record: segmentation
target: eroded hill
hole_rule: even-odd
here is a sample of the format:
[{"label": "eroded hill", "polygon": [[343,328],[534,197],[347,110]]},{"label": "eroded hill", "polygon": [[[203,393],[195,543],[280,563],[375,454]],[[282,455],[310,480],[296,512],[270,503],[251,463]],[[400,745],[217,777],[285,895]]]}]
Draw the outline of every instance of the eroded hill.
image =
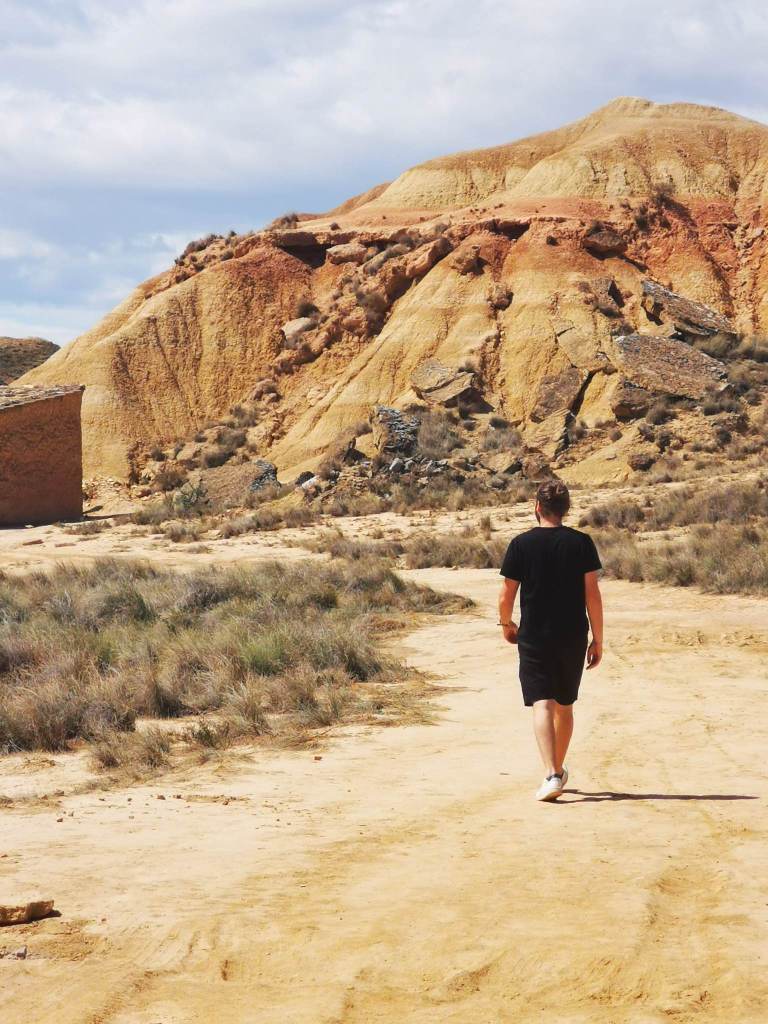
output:
[{"label": "eroded hill", "polygon": [[[247,442],[236,457],[269,459],[285,475],[314,468],[346,432],[361,433],[376,406],[416,409],[462,399],[437,397],[417,382],[437,363],[438,389],[469,373],[475,407],[516,427],[525,447],[575,474],[607,479],[625,476],[645,442],[635,421],[660,394],[689,403],[691,443],[711,444],[697,408],[728,386],[725,366],[697,350],[702,339],[720,338],[724,353],[767,329],[765,200],[768,165],[768,127],[713,108],[623,98],[564,128],[504,146],[432,160],[320,217],[289,218],[249,235],[212,236],[189,246],[172,269],[142,284],[115,311],[24,380],[86,384],[83,415],[86,473],[125,477],[144,468],[153,447],[193,436],[243,402],[251,411]],[[571,428],[576,421],[592,436],[580,448]],[[758,387],[747,420],[765,398]]]}]

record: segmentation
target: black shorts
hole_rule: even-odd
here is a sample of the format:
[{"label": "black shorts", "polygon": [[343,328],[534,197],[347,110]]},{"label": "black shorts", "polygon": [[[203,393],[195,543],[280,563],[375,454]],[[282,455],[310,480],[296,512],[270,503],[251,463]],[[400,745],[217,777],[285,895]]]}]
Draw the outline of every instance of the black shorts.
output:
[{"label": "black shorts", "polygon": [[530,706],[537,700],[554,700],[562,705],[571,705],[577,700],[581,678],[585,663],[587,644],[587,635],[578,635],[545,642],[518,641],[519,665],[519,674],[525,706]]}]

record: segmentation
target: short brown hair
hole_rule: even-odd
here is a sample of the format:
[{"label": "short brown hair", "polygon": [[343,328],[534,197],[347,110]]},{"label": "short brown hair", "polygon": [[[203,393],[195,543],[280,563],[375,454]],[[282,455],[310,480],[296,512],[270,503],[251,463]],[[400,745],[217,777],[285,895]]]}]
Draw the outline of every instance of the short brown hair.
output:
[{"label": "short brown hair", "polygon": [[552,479],[544,482],[537,487],[536,499],[542,511],[546,515],[561,518],[567,513],[570,507],[570,496],[567,486],[560,479]]}]

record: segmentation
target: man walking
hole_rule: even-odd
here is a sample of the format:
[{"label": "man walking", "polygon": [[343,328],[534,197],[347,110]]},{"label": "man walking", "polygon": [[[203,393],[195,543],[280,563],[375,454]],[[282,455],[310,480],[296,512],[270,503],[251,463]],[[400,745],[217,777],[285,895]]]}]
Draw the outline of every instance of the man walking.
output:
[{"label": "man walking", "polygon": [[[520,678],[525,706],[533,706],[534,730],[546,775],[535,796],[544,802],[558,799],[569,776],[564,761],[573,731],[573,705],[577,698],[585,659],[589,670],[601,662],[603,645],[603,611],[597,575],[602,566],[593,541],[588,535],[563,525],[562,521],[571,506],[567,485],[556,479],[541,484],[536,493],[535,515],[539,525],[512,539],[500,570],[504,578],[499,599],[499,620],[506,642],[518,645]],[[520,628],[511,620],[518,588],[521,593]],[[593,635],[589,645],[587,614]]]}]

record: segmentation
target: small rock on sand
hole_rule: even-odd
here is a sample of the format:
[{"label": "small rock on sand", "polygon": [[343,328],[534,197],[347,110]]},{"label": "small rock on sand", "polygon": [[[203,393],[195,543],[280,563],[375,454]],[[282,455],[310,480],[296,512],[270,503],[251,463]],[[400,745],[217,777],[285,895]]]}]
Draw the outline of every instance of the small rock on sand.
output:
[{"label": "small rock on sand", "polygon": [[47,917],[53,912],[54,900],[38,900],[25,903],[9,904],[0,904],[0,926],[22,924]]}]

